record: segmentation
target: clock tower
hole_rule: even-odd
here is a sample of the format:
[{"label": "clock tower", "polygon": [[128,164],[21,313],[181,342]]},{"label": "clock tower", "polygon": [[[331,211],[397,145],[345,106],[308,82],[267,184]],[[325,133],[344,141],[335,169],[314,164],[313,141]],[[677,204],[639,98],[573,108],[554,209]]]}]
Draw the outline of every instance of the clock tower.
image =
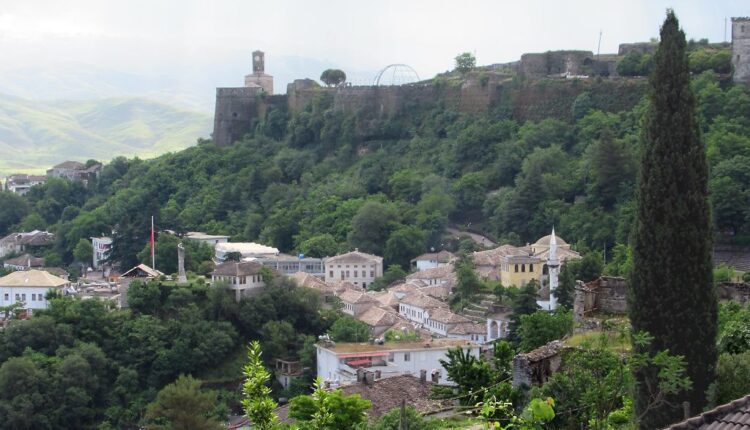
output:
[{"label": "clock tower", "polygon": [[252,73],[245,76],[245,88],[253,88],[268,95],[273,95],[273,77],[265,73],[265,55],[263,51],[257,50],[252,53]]}]

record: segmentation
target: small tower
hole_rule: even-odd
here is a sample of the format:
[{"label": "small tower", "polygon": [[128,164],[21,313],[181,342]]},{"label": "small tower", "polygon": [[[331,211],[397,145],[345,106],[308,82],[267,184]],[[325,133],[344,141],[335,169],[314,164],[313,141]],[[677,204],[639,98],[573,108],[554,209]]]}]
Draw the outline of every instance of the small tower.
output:
[{"label": "small tower", "polygon": [[734,71],[733,80],[736,83],[741,83],[750,84],[750,17],[732,17],[732,63]]},{"label": "small tower", "polygon": [[558,272],[560,264],[557,258],[557,242],[553,226],[549,244],[549,250],[547,262],[549,277],[550,301],[550,310],[553,311],[557,309],[557,299],[554,293],[558,285]]},{"label": "small tower", "polygon": [[273,95],[273,77],[265,73],[265,55],[263,51],[257,50],[252,53],[252,69],[253,73],[245,76],[245,87],[250,88],[256,88],[269,95]]}]

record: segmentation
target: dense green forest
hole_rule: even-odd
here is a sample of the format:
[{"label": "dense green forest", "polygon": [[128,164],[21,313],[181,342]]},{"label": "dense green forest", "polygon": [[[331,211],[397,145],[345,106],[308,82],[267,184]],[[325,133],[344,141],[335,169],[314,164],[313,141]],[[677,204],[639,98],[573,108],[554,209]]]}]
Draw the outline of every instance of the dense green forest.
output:
[{"label": "dense green forest", "polygon": [[[630,111],[601,112],[585,91],[574,100],[568,120],[552,119],[519,124],[500,109],[483,115],[466,115],[436,107],[418,108],[376,121],[362,113],[331,110],[331,99],[322,96],[303,112],[271,111],[252,134],[228,148],[216,148],[208,139],[182,152],[170,153],[153,160],[115,158],[105,168],[97,182],[89,187],[57,179],[35,188],[24,198],[0,193],[0,235],[15,229],[46,228],[57,233],[57,245],[48,255],[51,262],[73,263],[73,251],[79,240],[116,231],[112,257],[131,267],[147,242],[152,214],[159,230],[198,231],[230,235],[234,241],[256,241],[312,256],[327,256],[353,247],[384,256],[387,264],[408,265],[409,259],[427,250],[457,246],[443,235],[450,225],[482,232],[501,243],[524,244],[547,234],[553,224],[560,235],[580,249],[608,250],[628,241],[633,215],[633,195],[643,101]],[[707,145],[714,224],[719,239],[748,244],[750,233],[750,91],[707,71],[692,80],[698,98],[701,130]],[[363,139],[361,129],[364,123],[373,132]],[[200,260],[188,268],[197,271]]]}]

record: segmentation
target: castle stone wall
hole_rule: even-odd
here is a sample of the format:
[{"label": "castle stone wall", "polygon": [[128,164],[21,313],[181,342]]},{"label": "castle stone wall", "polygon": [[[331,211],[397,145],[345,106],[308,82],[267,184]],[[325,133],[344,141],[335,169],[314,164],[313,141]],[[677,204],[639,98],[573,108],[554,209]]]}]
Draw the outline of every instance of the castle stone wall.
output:
[{"label": "castle stone wall", "polygon": [[520,75],[524,78],[538,78],[553,75],[578,75],[583,74],[583,65],[586,60],[592,61],[594,54],[590,51],[549,51],[544,53],[531,53],[522,55],[519,69]]},{"label": "castle stone wall", "polygon": [[739,18],[732,18],[732,63],[734,71],[733,77],[734,83],[743,83],[750,84],[750,18],[745,17]]}]

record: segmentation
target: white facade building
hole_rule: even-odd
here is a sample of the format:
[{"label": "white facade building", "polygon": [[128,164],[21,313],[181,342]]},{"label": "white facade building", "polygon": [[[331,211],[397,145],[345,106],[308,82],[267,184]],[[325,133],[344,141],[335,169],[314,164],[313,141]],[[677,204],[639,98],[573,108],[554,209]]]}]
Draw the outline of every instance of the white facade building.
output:
[{"label": "white facade building", "polygon": [[425,328],[429,328],[427,324],[429,318],[429,314],[432,310],[441,308],[445,309],[449,306],[441,301],[420,293],[416,293],[405,296],[399,304],[399,314],[403,316],[408,320],[415,323],[425,325]]},{"label": "white facade building", "polygon": [[186,239],[200,242],[205,243],[213,247],[217,244],[222,243],[227,243],[230,236],[220,235],[213,235],[207,234],[203,232],[188,232],[185,236]]},{"label": "white facade building", "polygon": [[358,287],[366,288],[376,279],[382,276],[383,272],[383,268],[382,257],[360,252],[356,249],[354,251],[324,259],[325,283],[349,282]]},{"label": "white facade building", "polygon": [[274,256],[279,254],[279,249],[252,242],[220,242],[215,244],[215,258],[219,261],[224,261],[229,253],[238,253],[243,259],[248,258],[258,258],[266,256]]},{"label": "white facade building", "polygon": [[421,255],[411,260],[412,267],[419,271],[441,267],[452,264],[456,258],[455,255],[448,251],[444,250],[436,253],[429,253]]},{"label": "white facade building", "polygon": [[94,269],[100,269],[102,265],[104,260],[105,260],[112,245],[112,239],[109,237],[92,237],[92,246],[93,250],[92,267]]},{"label": "white facade building", "polygon": [[447,349],[458,347],[468,350],[470,354],[479,357],[481,347],[476,343],[455,339],[435,339],[427,342],[388,342],[383,344],[353,343],[340,343],[324,342],[316,345],[317,353],[317,375],[330,382],[346,385],[357,381],[357,368],[363,368],[372,372],[379,372],[381,378],[385,378],[403,375],[410,375],[419,376],[422,369],[429,374],[439,373],[438,381],[442,384],[455,385],[448,377],[439,360],[446,358]]},{"label": "white facade building", "polygon": [[24,303],[23,308],[30,310],[47,309],[48,303],[45,297],[48,291],[52,290],[56,290],[61,292],[70,285],[69,281],[39,270],[15,271],[4,277],[0,278],[0,307],[8,306],[17,303]]},{"label": "white facade building", "polygon": [[260,270],[263,266],[257,262],[247,261],[241,262],[227,262],[217,265],[215,269],[212,273],[212,286],[219,282],[225,282],[231,290],[235,291],[235,299],[239,302],[241,298],[250,296],[260,291],[261,288],[265,286]]}]

